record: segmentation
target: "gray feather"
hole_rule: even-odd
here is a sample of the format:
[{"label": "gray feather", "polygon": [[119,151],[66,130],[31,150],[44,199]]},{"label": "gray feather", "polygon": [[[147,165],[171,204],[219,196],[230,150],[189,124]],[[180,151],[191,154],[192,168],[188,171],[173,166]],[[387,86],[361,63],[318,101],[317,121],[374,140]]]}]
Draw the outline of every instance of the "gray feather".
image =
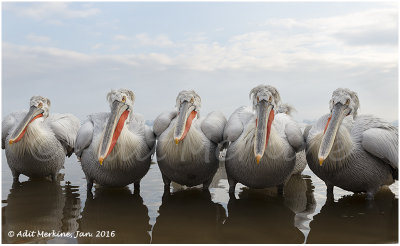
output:
[{"label": "gray feather", "polygon": [[305,148],[305,143],[301,130],[298,126],[294,121],[290,121],[292,122],[288,122],[285,127],[285,132],[287,139],[289,143],[294,149],[297,153]]},{"label": "gray feather", "polygon": [[224,130],[224,140],[231,142],[233,142],[237,140],[242,133],[245,125],[254,117],[254,113],[248,108],[244,106],[243,106],[234,111],[234,112],[230,117],[228,121]]},{"label": "gray feather", "polygon": [[84,149],[85,149],[89,146],[92,141],[93,135],[93,123],[91,120],[87,120],[80,128],[77,134],[77,135],[75,143],[75,154],[80,158]]},{"label": "gray feather", "polygon": [[372,128],[367,130],[363,133],[362,144],[363,148],[371,154],[389,163],[393,168],[398,169],[398,132],[396,128],[396,130],[392,130],[377,128]]},{"label": "gray feather", "polygon": [[153,127],[153,131],[158,138],[168,127],[172,120],[173,119],[177,116],[178,112],[176,111],[173,111],[169,112],[165,112],[161,114],[155,119]]},{"label": "gray feather", "polygon": [[220,112],[216,112],[216,111],[208,114],[201,124],[201,129],[208,139],[209,139],[215,143],[220,143],[223,139],[223,135],[225,126],[227,122],[225,116]]},{"label": "gray feather", "polygon": [[154,148],[156,140],[156,137],[154,133],[151,129],[151,128],[146,125],[145,126],[145,139],[147,144],[149,148],[153,150],[154,153],[155,148]]},{"label": "gray feather", "polygon": [[71,114],[52,114],[47,117],[45,121],[53,131],[56,137],[61,143],[65,149],[67,156],[71,156],[74,151],[76,137],[78,131],[80,127],[80,123],[79,119]]}]

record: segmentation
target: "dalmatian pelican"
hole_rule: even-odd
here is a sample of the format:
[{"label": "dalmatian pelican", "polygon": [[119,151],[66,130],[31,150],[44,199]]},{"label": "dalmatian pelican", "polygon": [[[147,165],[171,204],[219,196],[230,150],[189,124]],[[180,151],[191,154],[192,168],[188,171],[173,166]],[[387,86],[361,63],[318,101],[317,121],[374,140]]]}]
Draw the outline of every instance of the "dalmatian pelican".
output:
[{"label": "dalmatian pelican", "polygon": [[199,113],[201,105],[201,98],[194,90],[188,91],[184,90],[179,93],[176,99],[176,110],[160,114],[155,120],[153,128],[158,140],[156,153],[158,162],[162,175],[165,190],[169,192],[171,181],[190,187],[203,184],[203,189],[207,190],[219,166],[219,153],[218,144],[223,140],[223,131],[226,123],[226,119],[221,112],[211,112],[204,118],[199,118]]},{"label": "dalmatian pelican", "polygon": [[107,113],[100,113],[89,115],[87,120],[83,124],[78,132],[76,140],[75,154],[80,158],[81,164],[87,180],[87,191],[91,193],[92,187],[94,182],[100,185],[107,186],[125,186],[134,182],[135,191],[140,188],[140,181],[149,170],[151,160],[151,156],[154,151],[155,139],[154,135],[150,128],[145,125],[144,118],[140,115],[133,112],[133,108],[135,97],[134,93],[127,89],[120,89],[118,90],[113,90],[107,94],[107,99],[110,105],[111,112]]},{"label": "dalmatian pelican", "polygon": [[[301,130],[295,121],[294,122],[288,113],[286,104],[281,104],[280,95],[276,88],[269,85],[260,85],[250,90],[250,95],[253,105],[253,110],[246,107],[241,107],[232,114],[229,119],[224,132],[224,139],[230,142],[227,151],[225,159],[225,163],[229,185],[229,191],[230,195],[234,195],[236,184],[239,182],[251,188],[264,188],[277,186],[279,194],[282,194],[284,183],[288,180],[295,169],[296,161],[296,153],[302,151],[305,145]],[[296,168],[296,172],[301,172],[304,167]]]},{"label": "dalmatian pelican", "polygon": [[49,114],[51,104],[49,99],[41,96],[33,96],[30,100],[30,108],[28,112],[14,112],[5,117],[2,123],[2,149],[5,149],[6,158],[15,182],[19,182],[19,175],[23,174],[29,177],[45,177],[50,176],[54,182],[57,174],[64,164],[65,156],[71,157],[74,149],[76,135],[80,125],[79,119],[70,114]]},{"label": "dalmatian pelican", "polygon": [[313,125],[308,128],[304,133],[307,145],[307,161],[311,170],[321,179],[326,183],[328,197],[333,198],[333,190],[334,186],[353,192],[367,192],[367,199],[373,199],[375,194],[382,185],[391,185],[398,176],[398,129],[382,119],[369,115],[361,115],[357,116],[357,111],[359,107],[359,101],[357,93],[348,89],[338,88],[333,93],[330,102],[330,113],[323,116]]}]

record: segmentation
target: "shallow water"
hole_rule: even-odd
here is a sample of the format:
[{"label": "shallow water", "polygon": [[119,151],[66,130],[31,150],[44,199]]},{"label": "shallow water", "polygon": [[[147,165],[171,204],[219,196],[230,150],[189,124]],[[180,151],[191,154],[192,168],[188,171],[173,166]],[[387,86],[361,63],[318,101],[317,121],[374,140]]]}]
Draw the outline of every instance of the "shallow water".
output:
[{"label": "shallow water", "polygon": [[[335,201],[326,203],[326,188],[324,183],[306,167],[302,175],[293,176],[284,188],[285,197],[278,197],[275,189],[252,190],[238,184],[236,188],[236,199],[230,199],[228,193],[228,184],[224,167],[222,161],[208,193],[198,188],[187,189],[176,184],[172,185],[171,195],[163,197],[163,183],[157,163],[152,165],[147,175],[142,179],[140,194],[133,193],[133,185],[118,189],[108,189],[96,187],[92,196],[87,197],[85,177],[75,156],[66,159],[65,168],[61,170],[58,183],[47,180],[28,180],[27,176],[20,175],[20,185],[12,185],[12,176],[3,151],[2,160],[2,243],[27,243],[31,242],[54,243],[393,243],[398,242],[398,182],[387,188],[381,189],[372,202],[365,201],[365,195],[357,195],[335,187]],[[49,232],[51,235],[16,236],[26,230],[36,232]],[[85,233],[76,237],[76,231]],[[15,233],[13,237],[9,236],[10,231]]]}]

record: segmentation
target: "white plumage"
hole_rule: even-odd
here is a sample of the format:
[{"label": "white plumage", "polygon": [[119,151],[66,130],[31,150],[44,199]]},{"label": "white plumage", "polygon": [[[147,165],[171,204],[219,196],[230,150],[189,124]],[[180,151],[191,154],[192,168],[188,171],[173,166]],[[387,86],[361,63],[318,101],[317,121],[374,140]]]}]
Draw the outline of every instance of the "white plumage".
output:
[{"label": "white plumage", "polygon": [[[259,85],[250,92],[253,104],[253,110],[246,107],[240,107],[230,117],[224,131],[224,139],[230,142],[225,158],[228,180],[230,187],[229,192],[233,195],[237,181],[252,188],[263,188],[275,186],[281,189],[292,173],[296,163],[296,153],[304,149],[304,140],[300,129],[296,122],[293,121],[288,113],[294,109],[290,106],[285,104],[281,104],[279,92],[274,87]],[[304,169],[304,162],[301,162],[296,170],[298,174]]]},{"label": "white plumage", "polygon": [[90,191],[94,182],[101,185],[108,186],[125,186],[134,182],[136,190],[140,187],[140,181],[149,170],[151,160],[151,156],[154,152],[155,136],[149,127],[145,125],[143,117],[139,114],[133,112],[134,95],[132,91],[125,89],[113,90],[106,96],[111,106],[111,113],[100,113],[89,115],[87,120],[83,124],[79,130],[76,140],[76,145],[75,154],[80,158],[83,170],[87,179],[88,191]]},{"label": "white plumage", "polygon": [[170,184],[171,180],[183,185],[192,186],[203,184],[203,189],[207,189],[218,167],[218,159],[219,153],[218,144],[223,140],[223,132],[226,122],[226,120],[222,113],[218,112],[209,113],[205,118],[199,118],[199,114],[201,99],[194,91],[181,91],[177,98],[177,110],[160,114],[154,122],[153,130],[157,137],[157,158],[159,166],[163,176],[165,189],[169,191]]},{"label": "white plumage", "polygon": [[80,124],[79,119],[70,114],[49,114],[50,104],[50,100],[40,96],[35,96],[31,98],[31,107],[29,112],[18,112],[12,113],[5,117],[2,123],[2,148],[5,149],[7,161],[13,174],[14,180],[17,181],[20,174],[26,175],[30,177],[43,177],[51,175],[53,179],[62,167],[63,167],[65,156],[69,156],[74,152],[75,140]]},{"label": "white plumage", "polygon": [[373,199],[375,192],[383,185],[389,185],[393,183],[394,179],[398,179],[398,129],[386,122],[376,117],[369,115],[363,115],[357,116],[357,110],[359,106],[359,101],[356,93],[347,89],[343,89],[339,88],[333,92],[332,98],[330,104],[331,113],[323,116],[307,131],[304,132],[307,144],[307,161],[312,171],[327,184],[328,197],[333,197],[333,187],[336,186],[349,191],[358,192],[367,192],[369,199]]}]

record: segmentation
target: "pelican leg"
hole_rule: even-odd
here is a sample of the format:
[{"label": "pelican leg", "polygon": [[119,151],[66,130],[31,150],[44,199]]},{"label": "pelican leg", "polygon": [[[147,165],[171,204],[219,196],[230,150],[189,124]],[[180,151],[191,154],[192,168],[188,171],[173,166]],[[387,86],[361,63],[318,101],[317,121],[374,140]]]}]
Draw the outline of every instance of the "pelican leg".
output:
[{"label": "pelican leg", "polygon": [[367,192],[366,200],[373,201],[374,199],[374,193],[370,192]]},{"label": "pelican leg", "polygon": [[20,173],[16,172],[15,170],[11,170],[12,172],[13,178],[13,182],[14,182],[18,183],[19,181],[19,177]]},{"label": "pelican leg", "polygon": [[334,187],[333,185],[326,183],[327,189],[327,201],[334,201],[334,192],[333,194]]},{"label": "pelican leg", "polygon": [[140,191],[140,181],[136,182],[134,184],[134,193],[138,193],[139,195]]},{"label": "pelican leg", "polygon": [[170,190],[164,190],[162,197],[162,203],[167,203],[167,201],[170,197]]},{"label": "pelican leg", "polygon": [[374,200],[375,193],[376,193],[378,189],[371,189],[373,190],[368,190],[367,193],[366,200],[367,200],[371,201]]},{"label": "pelican leg", "polygon": [[213,177],[211,178],[205,182],[203,184],[203,188],[202,186],[203,191],[205,191],[209,190],[209,187],[213,179]]},{"label": "pelican leg", "polygon": [[281,185],[277,185],[277,193],[280,197],[281,196],[284,194],[284,184],[279,184]]},{"label": "pelican leg", "polygon": [[164,184],[164,191],[168,190],[169,193],[170,190],[170,186],[171,180],[168,178],[163,174],[162,173],[162,177]]},{"label": "pelican leg", "polygon": [[57,178],[55,177],[57,177],[57,173],[55,173],[51,174],[51,176],[52,182],[56,182]]},{"label": "pelican leg", "polygon": [[91,192],[92,190],[93,184],[93,180],[91,180],[87,179],[87,192]]},{"label": "pelican leg", "polygon": [[230,195],[234,195],[235,193],[235,188],[237,183],[238,182],[232,179],[232,178],[228,176],[229,189],[229,193]]}]

